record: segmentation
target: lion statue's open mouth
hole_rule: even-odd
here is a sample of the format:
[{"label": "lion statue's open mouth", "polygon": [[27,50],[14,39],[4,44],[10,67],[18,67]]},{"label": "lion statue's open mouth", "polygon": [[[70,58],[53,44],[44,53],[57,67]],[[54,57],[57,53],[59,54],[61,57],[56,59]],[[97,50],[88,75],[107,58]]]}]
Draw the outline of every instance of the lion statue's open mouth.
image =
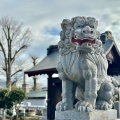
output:
[{"label": "lion statue's open mouth", "polygon": [[79,43],[79,45],[81,45],[85,43],[94,44],[95,44],[95,41],[97,40],[93,39],[86,38],[82,39],[75,39],[73,36],[71,42],[74,43]]}]

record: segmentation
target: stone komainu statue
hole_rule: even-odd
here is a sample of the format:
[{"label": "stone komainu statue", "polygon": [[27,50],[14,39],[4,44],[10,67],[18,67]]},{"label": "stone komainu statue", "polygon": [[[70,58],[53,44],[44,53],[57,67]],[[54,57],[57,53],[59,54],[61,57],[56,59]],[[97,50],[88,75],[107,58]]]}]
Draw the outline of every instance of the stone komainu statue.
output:
[{"label": "stone komainu statue", "polygon": [[60,33],[60,37],[61,39],[58,44],[60,57],[60,61],[59,61],[57,69],[59,74],[59,77],[62,81],[62,101],[57,104],[56,106],[56,110],[61,110],[61,111],[73,109],[73,105],[74,99],[76,95],[76,90],[77,92],[77,96],[80,100],[75,104],[75,108],[76,108],[80,111],[91,111],[96,108],[97,109],[105,110],[110,109],[113,107],[114,99],[115,99],[115,95],[118,94],[118,81],[114,79],[114,78],[107,75],[107,73],[108,63],[102,47],[102,43],[100,39],[100,34],[97,30],[98,21],[94,18],[90,17],[75,17],[71,19],[73,20],[64,19],[61,25],[62,29]]}]

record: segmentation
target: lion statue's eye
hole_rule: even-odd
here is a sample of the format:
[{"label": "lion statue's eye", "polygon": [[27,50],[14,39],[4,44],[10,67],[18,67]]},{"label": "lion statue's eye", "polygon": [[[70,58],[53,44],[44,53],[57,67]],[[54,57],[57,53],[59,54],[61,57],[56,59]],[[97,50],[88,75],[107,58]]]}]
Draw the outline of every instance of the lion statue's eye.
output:
[{"label": "lion statue's eye", "polygon": [[82,27],[77,23],[75,23],[74,26],[75,29],[80,28]]}]

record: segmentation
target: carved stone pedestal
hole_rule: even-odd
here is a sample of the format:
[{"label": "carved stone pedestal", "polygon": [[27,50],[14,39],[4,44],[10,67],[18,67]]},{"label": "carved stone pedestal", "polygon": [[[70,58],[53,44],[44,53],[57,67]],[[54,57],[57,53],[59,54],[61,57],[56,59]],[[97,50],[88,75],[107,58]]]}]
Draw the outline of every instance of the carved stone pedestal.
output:
[{"label": "carved stone pedestal", "polygon": [[116,120],[117,118],[117,111],[112,109],[113,110],[106,110],[108,111],[100,110],[95,110],[92,112],[78,112],[75,108],[74,110],[62,111],[56,111],[55,114],[55,120]]}]

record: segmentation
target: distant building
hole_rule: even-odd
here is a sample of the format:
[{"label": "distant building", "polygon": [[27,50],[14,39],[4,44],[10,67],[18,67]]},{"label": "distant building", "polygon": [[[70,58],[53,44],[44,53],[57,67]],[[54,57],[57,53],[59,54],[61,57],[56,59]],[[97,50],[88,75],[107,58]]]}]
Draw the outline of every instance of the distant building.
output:
[{"label": "distant building", "polygon": [[38,107],[45,107],[46,106],[46,102],[47,92],[46,90],[37,90],[33,91],[29,91],[31,92],[27,93],[26,98],[23,102],[24,106],[28,106],[29,108],[29,106]]}]

